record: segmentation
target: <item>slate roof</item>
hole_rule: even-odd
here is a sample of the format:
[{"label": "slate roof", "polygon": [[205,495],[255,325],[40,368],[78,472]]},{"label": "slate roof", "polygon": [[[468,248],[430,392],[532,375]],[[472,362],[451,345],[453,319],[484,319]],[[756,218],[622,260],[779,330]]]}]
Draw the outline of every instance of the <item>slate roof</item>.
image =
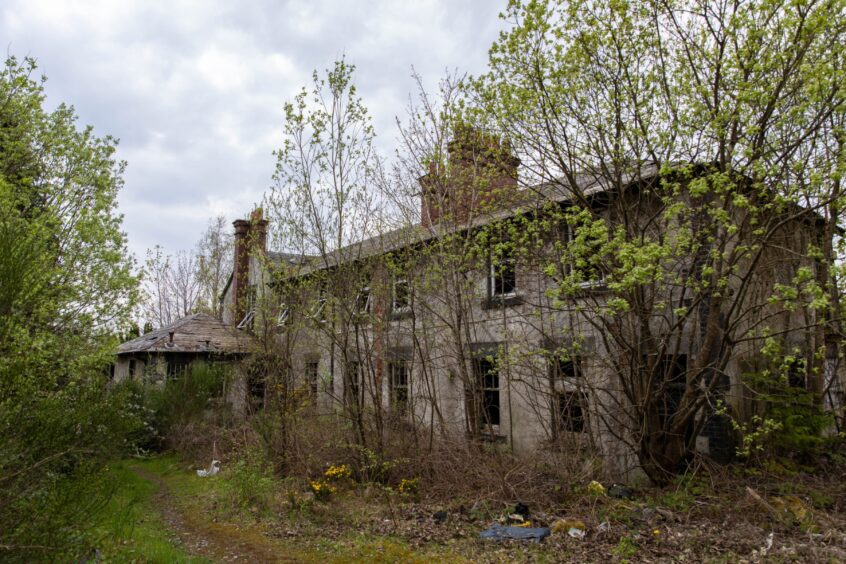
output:
[{"label": "slate roof", "polygon": [[[252,337],[207,314],[199,313],[182,318],[171,324],[121,344],[118,348],[118,355],[143,352],[156,353],[202,353],[239,354],[249,352],[253,343]],[[173,332],[172,343],[170,336]]]},{"label": "slate roof", "polygon": [[[317,257],[297,255],[298,261],[291,261],[292,266],[298,264],[302,267],[292,272],[288,276],[296,277],[421,243],[453,233],[482,226],[528,212],[547,202],[565,202],[573,199],[574,193],[567,181],[563,180],[545,183],[520,190],[518,201],[494,211],[476,216],[471,222],[461,223],[443,222],[430,227],[425,227],[419,224],[409,225],[371,237],[330,252],[324,257]],[[608,191],[611,187],[608,180],[600,174],[583,172],[575,176],[575,180],[580,196],[591,197]],[[622,176],[621,182],[623,186],[654,179],[658,174],[660,169],[657,165],[651,164]]]}]

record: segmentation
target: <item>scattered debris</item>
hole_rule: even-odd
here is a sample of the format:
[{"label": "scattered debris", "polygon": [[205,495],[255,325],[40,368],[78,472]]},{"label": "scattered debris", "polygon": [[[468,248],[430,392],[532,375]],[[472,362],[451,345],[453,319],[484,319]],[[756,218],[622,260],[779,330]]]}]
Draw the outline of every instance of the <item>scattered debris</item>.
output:
[{"label": "scattered debris", "polygon": [[584,539],[586,535],[586,531],[582,529],[574,528],[568,529],[568,535],[573,538],[579,539],[580,540]]},{"label": "scattered debris", "polygon": [[792,495],[771,498],[770,502],[767,501],[750,487],[746,486],[747,493],[755,502],[775,519],[783,523],[795,522],[806,527],[810,526],[813,522],[809,508],[800,498]]},{"label": "scattered debris", "polygon": [[774,538],[774,533],[770,532],[763,547],[762,546],[761,553],[762,555],[766,555],[773,546]]},{"label": "scattered debris", "polygon": [[631,489],[624,485],[614,483],[609,489],[608,487],[607,496],[618,499],[631,499],[634,497],[634,493]]},{"label": "scattered debris", "polygon": [[782,497],[775,497],[771,499],[772,506],[784,516],[792,517],[796,521],[803,524],[810,523],[810,512],[806,504],[799,498],[793,495],[789,495]]},{"label": "scattered debris", "polygon": [[479,536],[483,539],[500,540],[523,540],[532,541],[538,543],[543,539],[550,535],[550,529],[546,527],[533,528],[527,527],[520,527],[504,526],[494,522],[488,529],[481,532]]},{"label": "scattered debris", "polygon": [[605,495],[606,491],[605,487],[599,482],[594,480],[589,483],[587,487],[587,492],[593,495],[600,496]]},{"label": "scattered debris", "polygon": [[559,519],[550,526],[551,531],[558,534],[566,533],[573,538],[582,539],[586,536],[586,526],[583,521],[575,519]]},{"label": "scattered debris", "polygon": [[528,519],[530,515],[529,506],[521,502],[519,502],[515,505],[514,514],[521,515],[524,519]]},{"label": "scattered debris", "polygon": [[433,518],[436,523],[440,524],[444,523],[447,519],[448,515],[446,511],[440,510],[442,511],[438,511],[433,514]]},{"label": "scattered debris", "polygon": [[196,470],[197,476],[202,477],[214,476],[219,473],[220,469],[220,461],[216,460],[212,460],[210,467],[207,469],[200,469]]},{"label": "scattered debris", "polygon": [[606,521],[601,522],[596,530],[600,533],[603,533],[610,532],[611,528],[610,522]]}]

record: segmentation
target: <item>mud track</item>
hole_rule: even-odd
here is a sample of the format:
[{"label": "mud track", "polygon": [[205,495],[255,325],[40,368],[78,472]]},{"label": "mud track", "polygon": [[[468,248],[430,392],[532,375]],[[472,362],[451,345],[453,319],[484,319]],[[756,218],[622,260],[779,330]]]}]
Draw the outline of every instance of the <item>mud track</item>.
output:
[{"label": "mud track", "polygon": [[210,522],[199,516],[184,512],[178,505],[167,485],[161,477],[142,468],[135,467],[131,469],[142,478],[156,485],[157,491],[153,498],[153,502],[164,521],[188,553],[194,556],[206,558],[214,562],[243,562],[268,563],[283,562],[287,563],[302,562],[298,559],[281,553],[260,533],[254,530],[248,530],[233,524]]}]

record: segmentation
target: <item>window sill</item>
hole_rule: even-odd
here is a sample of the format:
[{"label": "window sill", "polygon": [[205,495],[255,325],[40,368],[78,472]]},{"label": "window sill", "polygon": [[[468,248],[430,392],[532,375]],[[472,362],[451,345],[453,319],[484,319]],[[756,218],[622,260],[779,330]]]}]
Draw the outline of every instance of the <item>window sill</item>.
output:
[{"label": "window sill", "polygon": [[484,310],[497,309],[523,304],[525,299],[519,294],[507,294],[509,295],[490,296],[482,302],[482,307]]},{"label": "window sill", "polygon": [[480,440],[486,443],[501,444],[505,444],[507,441],[506,435],[502,435],[497,432],[482,432],[480,435]]},{"label": "window sill", "polygon": [[579,283],[578,288],[583,292],[596,292],[607,291],[608,288],[604,280],[602,281],[595,281],[583,282]]},{"label": "window sill", "polygon": [[393,311],[389,314],[388,319],[392,321],[398,321],[408,319],[412,317],[412,313],[410,309],[402,309],[404,310]]}]

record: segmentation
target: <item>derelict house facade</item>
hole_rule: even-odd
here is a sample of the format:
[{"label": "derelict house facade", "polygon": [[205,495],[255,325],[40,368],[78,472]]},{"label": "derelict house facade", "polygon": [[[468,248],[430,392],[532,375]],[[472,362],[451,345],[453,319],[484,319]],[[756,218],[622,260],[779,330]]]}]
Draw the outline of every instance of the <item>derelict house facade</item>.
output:
[{"label": "derelict house facade", "polygon": [[169,325],[153,331],[121,344],[118,349],[114,375],[116,382],[129,378],[145,378],[152,381],[179,378],[196,362],[208,363],[237,361],[245,357],[252,349],[254,339],[249,334],[238,331],[207,314],[197,313],[180,319]]},{"label": "derelict house facade", "polygon": [[[561,260],[563,247],[575,234],[555,213],[572,205],[573,193],[550,184],[528,192],[517,187],[518,160],[496,139],[470,133],[450,144],[451,181],[441,186],[436,165],[421,180],[421,224],[392,231],[316,258],[266,252],[266,223],[259,214],[235,222],[236,251],[232,279],[223,296],[226,322],[273,338],[286,360],[288,368],[321,409],[343,415],[362,435],[375,426],[401,425],[446,437],[471,437],[526,453],[539,448],[591,449],[611,475],[629,477],[639,469],[629,434],[641,426],[627,406],[631,393],[622,374],[632,366],[594,312],[613,307],[602,266],[589,260]],[[813,221],[786,223],[771,251],[734,274],[739,278],[752,276],[744,301],[762,304],[741,321],[751,334],[764,319],[787,345],[805,349],[809,310],[787,310],[767,301],[777,283],[789,284],[797,270],[816,266],[806,255],[818,236]],[[749,338],[728,360],[707,406],[700,407],[702,425],[681,432],[694,434],[696,449],[719,459],[731,457],[735,448],[729,417],[714,412],[714,402],[722,400],[738,412],[755,408],[745,395],[738,376],[755,364],[761,341]],[[655,166],[631,174],[622,182],[627,192],[639,194],[634,205],[593,175],[579,178],[581,204],[590,206],[610,225],[620,221],[622,206],[639,206],[632,216],[657,237],[674,237],[673,226],[654,221],[660,204],[645,196],[660,174]],[[688,362],[710,335],[696,317],[650,361],[666,376],[657,390],[660,414],[674,410],[685,390]],[[668,314],[650,319],[648,328],[660,333],[680,308],[707,308],[709,304],[693,303],[681,283],[661,286]],[[562,279],[578,286],[567,298],[560,297]],[[675,264],[679,277],[686,276],[696,264]],[[840,391],[839,366],[826,372],[838,381],[829,387]],[[556,220],[538,221],[551,209]],[[560,272],[550,272],[549,264],[560,264]]]}]

